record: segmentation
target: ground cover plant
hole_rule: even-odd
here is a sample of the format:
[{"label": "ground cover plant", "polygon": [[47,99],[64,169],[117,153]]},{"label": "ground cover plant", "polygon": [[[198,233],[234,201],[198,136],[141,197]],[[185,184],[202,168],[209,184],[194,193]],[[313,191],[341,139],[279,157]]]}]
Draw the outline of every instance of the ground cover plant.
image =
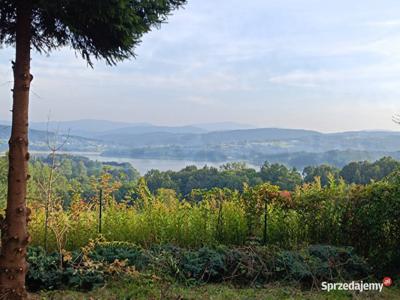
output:
[{"label": "ground cover plant", "polygon": [[195,285],[209,283],[231,283],[239,287],[253,286],[274,282],[298,283],[307,288],[318,287],[322,281],[366,279],[370,276],[370,270],[365,260],[355,254],[353,249],[319,245],[310,246],[296,251],[290,251],[262,246],[233,247],[204,247],[197,249],[185,249],[170,245],[160,246],[155,246],[150,249],[142,248],[130,243],[97,241],[91,242],[80,251],[57,253],[47,253],[40,247],[31,247],[28,258],[31,266],[27,279],[29,288],[34,291],[73,288],[80,290],[90,290],[95,287],[104,284],[106,280],[115,276],[126,277],[136,277],[155,274],[159,277],[172,279],[185,285]]}]

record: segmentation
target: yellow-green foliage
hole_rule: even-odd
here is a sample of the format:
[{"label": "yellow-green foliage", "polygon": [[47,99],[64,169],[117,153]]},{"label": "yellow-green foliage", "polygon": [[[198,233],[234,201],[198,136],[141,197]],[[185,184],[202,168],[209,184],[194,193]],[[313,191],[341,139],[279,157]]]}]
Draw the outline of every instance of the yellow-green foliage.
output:
[{"label": "yellow-green foliage", "polygon": [[[134,202],[117,203],[110,201],[104,208],[102,220],[102,235],[111,241],[126,241],[148,246],[155,244],[165,244],[169,243],[187,247],[197,247],[202,245],[229,244],[242,244],[246,242],[248,230],[249,208],[244,205],[244,200],[239,193],[228,190],[214,189],[202,194],[203,200],[196,202],[183,200],[179,200],[174,191],[162,189],[158,191],[157,195],[152,195],[146,192],[140,194],[140,198]],[[56,225],[61,221],[66,230],[63,234],[64,246],[67,250],[77,249],[87,244],[89,240],[98,237],[98,205],[91,205],[79,199],[75,199],[70,207],[56,214],[52,212],[50,217]],[[44,209],[40,206],[33,208],[32,220],[29,225],[31,234],[33,238],[33,245],[43,245]],[[49,250],[57,248],[56,239],[60,239],[54,229],[49,239]],[[278,228],[280,224],[272,224],[275,222],[282,223],[279,217],[270,218],[271,228]],[[269,213],[273,214],[276,210],[271,206]],[[262,213],[256,213],[255,218],[259,219]],[[260,220],[256,220],[256,224],[261,224]]]},{"label": "yellow-green foliage", "polygon": [[[209,191],[194,191],[188,200],[180,200],[173,190],[161,189],[154,196],[147,188],[145,182],[140,180],[136,197],[120,204],[111,199],[112,191],[108,194],[108,199],[104,204],[102,223],[102,234],[108,241],[125,241],[149,247],[155,244],[170,244],[183,247],[199,247],[205,245],[211,246],[220,244],[231,245],[243,245],[249,243],[265,243],[280,246],[288,249],[296,248],[305,244],[325,244],[354,246],[356,250],[375,264],[384,262],[388,265],[396,265],[400,260],[398,249],[400,242],[399,214],[400,208],[400,184],[396,181],[383,181],[364,186],[349,185],[332,180],[328,186],[322,187],[318,181],[300,187],[293,193],[279,191],[278,187],[268,184],[264,184],[251,188],[246,186],[242,193],[226,189],[215,188]],[[99,236],[99,211],[98,199],[82,200],[79,195],[75,195],[70,206],[63,209],[59,207],[50,212],[50,233],[48,250],[71,250],[78,249]],[[44,240],[44,210],[41,205],[33,206],[32,220],[29,225],[34,245],[43,246]]]}]

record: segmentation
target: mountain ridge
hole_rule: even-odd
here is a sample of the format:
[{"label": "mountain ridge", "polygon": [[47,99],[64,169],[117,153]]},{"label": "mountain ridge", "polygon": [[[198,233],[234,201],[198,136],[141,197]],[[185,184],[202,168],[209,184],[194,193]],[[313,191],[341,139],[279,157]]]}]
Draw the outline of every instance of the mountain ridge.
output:
[{"label": "mountain ridge", "polygon": [[[133,127],[114,128],[127,124],[110,122],[107,126],[109,130],[105,132],[91,132],[89,136],[79,136],[73,131],[69,134],[68,141],[62,151],[96,152],[111,157],[166,159],[183,159],[197,161],[245,161],[258,164],[268,159],[298,166],[302,165],[302,161],[310,163],[332,161],[338,165],[350,159],[367,159],[392,154],[397,157],[400,150],[400,132],[380,130],[370,131],[354,131],[330,133],[324,133],[314,130],[279,128],[256,128],[206,132],[199,128],[188,125],[174,127],[149,125],[144,122]],[[48,151],[47,139],[48,131],[38,130],[33,127],[30,131],[30,146],[32,150]],[[10,127],[6,125],[0,125],[1,150],[6,151],[10,131]],[[59,140],[65,139],[66,135],[59,133]],[[90,120],[89,124],[96,125]],[[81,123],[87,124],[84,119]],[[50,132],[50,135],[58,135]]]}]

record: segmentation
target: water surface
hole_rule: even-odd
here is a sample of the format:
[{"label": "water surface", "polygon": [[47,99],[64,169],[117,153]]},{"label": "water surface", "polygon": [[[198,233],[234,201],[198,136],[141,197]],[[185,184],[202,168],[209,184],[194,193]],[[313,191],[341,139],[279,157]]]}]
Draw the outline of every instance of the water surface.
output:
[{"label": "water surface", "polygon": [[[80,156],[86,157],[92,160],[102,162],[110,162],[125,163],[129,163],[143,175],[150,170],[155,169],[162,171],[172,170],[173,171],[178,171],[188,166],[194,165],[200,168],[206,166],[219,167],[228,162],[217,162],[201,161],[179,160],[155,159],[137,159],[133,158],[111,157],[107,157],[103,156],[99,153],[85,152],[61,152],[61,151],[57,154],[64,154]],[[50,152],[42,151],[30,151],[33,156],[48,155]],[[248,164],[249,167],[257,168],[255,166]]]}]

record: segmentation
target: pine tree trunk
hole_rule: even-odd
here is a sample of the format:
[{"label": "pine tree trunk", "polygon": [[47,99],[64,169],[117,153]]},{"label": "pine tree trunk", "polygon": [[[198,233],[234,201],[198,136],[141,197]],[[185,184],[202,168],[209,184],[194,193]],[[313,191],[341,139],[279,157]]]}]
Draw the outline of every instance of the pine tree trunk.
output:
[{"label": "pine tree trunk", "polygon": [[27,246],[30,238],[27,232],[27,224],[30,211],[26,206],[26,200],[28,173],[28,162],[29,158],[28,147],[28,118],[29,96],[30,83],[33,78],[30,73],[30,64],[31,18],[32,13],[29,1],[18,1],[16,28],[16,59],[13,66],[14,76],[12,126],[11,137],[9,141],[9,164],[8,183],[7,206],[5,219],[1,218],[1,233],[0,272],[0,297],[6,299],[27,299],[27,294],[25,287],[25,278],[28,267],[26,260],[27,250]]}]

